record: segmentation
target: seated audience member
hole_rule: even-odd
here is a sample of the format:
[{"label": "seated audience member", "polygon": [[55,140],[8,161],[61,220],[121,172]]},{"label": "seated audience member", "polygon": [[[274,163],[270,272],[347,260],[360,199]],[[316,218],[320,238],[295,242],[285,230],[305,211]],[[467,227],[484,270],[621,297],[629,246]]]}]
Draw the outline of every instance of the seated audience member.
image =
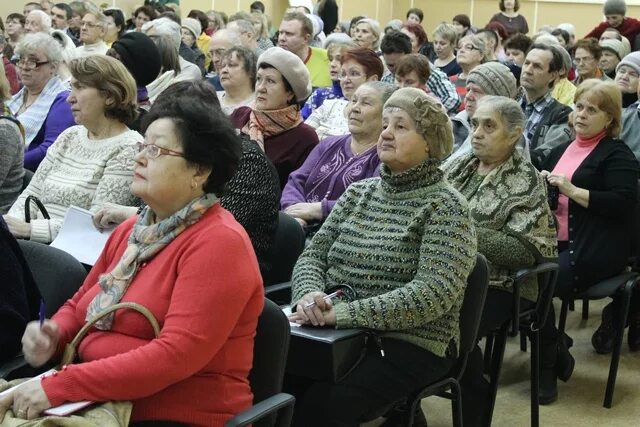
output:
[{"label": "seated audience member", "polygon": [[420,89],[433,96],[427,86],[427,82],[431,73],[431,66],[429,61],[424,55],[418,54],[410,54],[402,57],[396,65],[395,73],[396,79],[396,86],[400,88],[409,87],[414,87]]},{"label": "seated audience member", "polygon": [[[576,93],[575,106],[571,119],[577,138],[553,149],[542,164],[542,173],[549,184],[557,187],[560,194],[555,212],[558,226],[559,274],[555,290],[555,296],[566,297],[576,290],[582,292],[602,280],[622,272],[627,264],[631,246],[631,233],[637,197],[638,163],[628,146],[617,139],[620,132],[621,114],[621,94],[615,83],[591,79],[580,85]],[[552,305],[545,325],[541,328],[540,377],[540,404],[549,403],[557,399],[557,377],[566,382],[571,375],[575,363],[568,350],[572,341],[567,337],[559,337],[555,324],[555,314]],[[593,344],[597,352],[611,351],[614,337],[607,334],[613,330],[603,327],[594,333]],[[613,305],[603,313],[603,325],[607,323]]]},{"label": "seated audience member", "polygon": [[[9,92],[11,96],[16,94],[20,90],[21,86],[18,76],[16,67],[10,60],[13,55],[13,49],[9,47],[4,36],[0,33],[0,55],[3,68],[3,76],[7,79],[7,83],[9,86]],[[7,49],[11,51],[10,55],[6,55]]]},{"label": "seated audience member", "polygon": [[20,353],[21,346],[21,338],[29,321],[37,319],[39,310],[40,294],[18,244],[7,228],[4,220],[0,217],[0,268],[3,284],[0,288],[0,322],[2,329],[0,336],[0,365],[8,362]]},{"label": "seated audience member", "polygon": [[[545,180],[517,147],[524,128],[524,116],[521,108],[515,100],[499,96],[486,96],[479,101],[472,119],[472,150],[454,160],[445,169],[445,175],[453,187],[466,197],[476,227],[478,251],[486,257],[489,264],[490,283],[478,331],[478,340],[511,320],[513,303],[512,286],[514,274],[521,269],[545,261],[554,261],[557,256],[555,222],[548,203]],[[465,426],[480,425],[489,402],[489,383],[483,378],[483,356],[477,344],[469,359],[462,382]],[[537,283],[535,279],[525,283],[521,291],[521,308],[533,307],[538,297]]]},{"label": "seated audience member", "polygon": [[[478,103],[484,96],[489,95],[504,97],[514,99],[517,95],[517,87],[515,78],[506,66],[497,62],[488,62],[478,66],[471,71],[467,79],[467,100],[465,103],[465,109],[456,115],[452,120],[454,139],[454,146],[451,154],[444,164],[443,168],[448,168],[448,164],[458,157],[466,154],[472,151],[472,146],[471,141],[473,136],[472,123],[472,118],[476,110]],[[522,156],[528,159],[528,152]]]},{"label": "seated audience member", "polygon": [[424,14],[422,10],[418,8],[412,8],[407,11],[406,17],[406,21],[411,23],[420,24],[421,24],[424,18]]},{"label": "seated audience member", "polygon": [[[382,165],[379,178],[366,179],[349,186],[297,262],[292,276],[292,300],[295,309],[289,321],[310,325],[343,328],[366,328],[374,333],[385,357],[371,347],[348,374],[337,382],[314,382],[305,391],[299,386],[293,426],[359,425],[379,409],[405,398],[410,392],[439,378],[453,366],[459,342],[459,319],[467,278],[475,262],[476,238],[466,200],[444,180],[439,161],[448,155],[453,142],[449,118],[438,104],[423,91],[413,88],[404,88],[396,91],[385,103],[383,113],[383,130],[377,148]],[[350,285],[357,294],[356,300],[331,302],[323,298],[335,284]],[[321,409],[339,406],[340,411],[324,411],[322,417],[316,416]]]},{"label": "seated audience member", "polygon": [[77,48],[77,57],[83,57],[93,55],[102,55],[106,54],[108,47],[104,40],[109,22],[108,18],[96,7],[91,3],[87,3],[87,12],[82,18],[80,34],[80,40],[83,44]]},{"label": "seated audience member", "polygon": [[[637,137],[640,135],[640,102],[637,101],[624,109],[622,113],[622,126],[619,138],[628,145],[640,163],[640,138]],[[636,95],[640,100],[640,53],[636,52],[632,52],[620,63],[615,82],[621,89],[623,100],[627,94],[625,92],[627,87],[636,86]]]},{"label": "seated audience member", "polygon": [[[178,54],[181,42],[181,32],[180,25],[168,18],[162,17],[146,23],[141,31],[151,38],[158,45],[163,61],[163,69],[164,73],[159,76],[157,80],[148,85],[149,94],[151,101],[169,85],[175,82],[187,80],[202,80],[202,75],[200,69],[196,65],[185,60]],[[174,65],[169,69],[165,68],[165,63]],[[172,51],[174,51],[178,61],[171,59],[174,55]],[[161,44],[158,43],[162,40]]]},{"label": "seated audience member", "polygon": [[508,34],[505,28],[498,22],[493,21],[486,25],[484,30],[480,30],[477,34],[482,35],[485,40],[488,53],[492,56],[491,60],[497,60],[504,63],[508,59],[504,50],[503,43],[508,37]]},{"label": "seated audience member", "polygon": [[303,123],[300,113],[300,107],[311,94],[311,84],[308,71],[303,62],[295,54],[276,46],[262,54],[258,60],[255,93],[255,107],[240,107],[229,117],[236,128],[241,129],[242,137],[247,138],[256,143],[263,150],[274,165],[278,173],[281,189],[286,184],[289,174],[300,167],[310,152],[318,142],[318,138],[313,128]]},{"label": "seated audience member", "polygon": [[63,58],[60,46],[51,36],[41,33],[27,35],[16,48],[16,53],[21,57],[17,64],[23,88],[7,102],[8,107],[23,126],[25,133],[25,144],[24,167],[34,172],[50,147],[62,131],[75,124],[74,118],[69,105],[66,100],[67,96],[66,87],[57,75],[58,68]]},{"label": "seated audience member", "polygon": [[[96,55],[73,60],[70,65],[72,76],[70,93],[67,97],[77,125],[60,134],[35,173],[28,187],[22,192],[5,217],[10,230],[15,237],[48,243],[55,239],[61,226],[67,209],[73,205],[96,212],[105,202],[132,204],[134,200],[129,188],[133,174],[133,159],[136,143],[142,141],[142,137],[136,132],[129,130],[125,124],[136,116],[136,97],[135,82],[124,66],[113,58]],[[36,196],[47,210],[52,219],[44,219],[41,213],[30,205],[32,222],[25,222],[25,207],[29,196]]]},{"label": "seated audience member", "polygon": [[348,133],[348,120],[345,114],[345,108],[348,104],[349,100],[357,88],[365,82],[379,80],[384,71],[384,67],[381,60],[373,50],[366,48],[354,48],[343,52],[341,58],[340,82],[344,98],[327,100],[306,119],[305,123],[315,129],[319,140],[332,136],[344,135]]},{"label": "seated audience member", "polygon": [[3,72],[3,67],[0,63],[0,100],[2,103],[2,109],[0,119],[0,214],[5,214],[14,202],[22,189],[22,183],[24,174],[23,161],[24,155],[23,130],[19,122],[4,103],[6,100],[10,99],[9,84]]},{"label": "seated audience member", "polygon": [[73,15],[73,11],[69,5],[65,3],[57,3],[52,7],[51,14],[52,24],[53,28],[61,31],[71,39],[75,47],[81,43],[73,34],[69,27],[69,23]]},{"label": "seated audience member", "polygon": [[25,26],[24,26],[26,34],[43,33],[47,34],[51,31],[52,27],[52,21],[50,16],[41,10],[34,10],[25,15]]},{"label": "seated audience member", "polygon": [[395,31],[400,31],[402,27],[404,21],[403,21],[399,19],[393,19],[388,22],[383,31],[384,36],[385,36],[389,33]]},{"label": "seated audience member", "polygon": [[220,71],[220,81],[225,91],[219,91],[218,96],[222,110],[226,115],[230,115],[236,108],[243,106],[249,106],[253,103],[255,98],[254,93],[255,86],[256,66],[257,59],[254,52],[245,47],[237,46],[239,47],[233,47],[225,52],[222,62],[222,67]]},{"label": "seated audience member", "polygon": [[557,40],[560,45],[564,48],[568,49],[570,45],[570,41],[571,37],[569,33],[563,29],[561,28],[555,28],[551,33],[552,36],[556,37]]},{"label": "seated audience member", "polygon": [[400,31],[408,36],[411,42],[412,49],[411,53],[419,53],[424,55],[431,61],[435,60],[436,56],[432,45],[429,41],[426,33],[421,25],[409,23],[404,23]]},{"label": "seated audience member", "polygon": [[566,48],[556,47],[561,54],[563,59],[563,66],[559,72],[551,94],[552,98],[564,105],[571,107],[573,104],[576,90],[576,86],[571,82],[570,77],[572,73],[575,75],[573,68],[573,60]]},{"label": "seated audience member", "polygon": [[77,48],[74,44],[72,39],[65,32],[55,29],[57,30],[51,30],[50,35],[60,44],[62,56],[62,60],[59,64],[58,69],[58,75],[67,89],[68,88],[71,75],[69,71],[68,65],[70,61],[78,57],[77,52]]},{"label": "seated audience member", "polygon": [[574,79],[573,83],[577,86],[584,81],[593,78],[603,80],[611,80],[599,67],[599,62],[602,55],[602,49],[595,38],[579,40],[576,45],[574,61],[576,65],[578,76]]},{"label": "seated audience member", "polygon": [[489,23],[499,23],[506,31],[506,38],[510,37],[518,33],[525,34],[529,32],[528,24],[526,18],[518,12],[520,8],[520,0],[500,0],[499,4],[500,12],[492,16]]},{"label": "seated audience member", "polygon": [[357,46],[351,42],[331,42],[327,47],[327,52],[330,63],[329,73],[332,81],[332,87],[320,88],[315,89],[305,104],[301,111],[302,116],[305,120],[327,100],[336,99],[344,99],[344,95],[342,91],[340,76],[342,56],[342,52]]},{"label": "seated audience member", "polygon": [[103,13],[107,18],[107,27],[105,35],[104,40],[108,47],[111,48],[114,42],[124,36],[125,32],[125,20],[124,16],[123,11],[117,8],[106,9]]},{"label": "seated audience member", "polygon": [[457,61],[462,70],[459,74],[449,77],[450,81],[454,83],[458,95],[462,103],[460,108],[464,108],[464,101],[466,93],[466,80],[469,73],[477,66],[485,62],[487,57],[486,52],[487,47],[483,38],[478,35],[464,36],[458,43]]},{"label": "seated audience member", "polygon": [[[149,309],[162,327],[156,338],[151,327],[136,313],[121,311],[99,320],[89,332],[79,351],[82,363],[70,365],[57,374],[21,387],[7,402],[26,416],[34,417],[48,407],[76,401],[133,401],[132,425],[222,425],[231,417],[252,405],[252,396],[248,376],[252,363],[254,336],[264,300],[262,283],[254,253],[246,233],[229,212],[219,205],[219,197],[238,166],[241,150],[238,138],[220,110],[212,111],[206,103],[196,98],[164,110],[152,108],[146,119],[146,142],[139,140],[135,163],[136,174],[130,189],[148,205],[140,215],[130,219],[115,230],[100,257],[80,289],[41,329],[36,321],[29,324],[23,337],[23,349],[27,362],[36,367],[60,356],[60,349],[71,340],[79,328],[105,309],[119,302],[135,302]],[[206,391],[226,397],[222,399],[200,399]]]},{"label": "seated audience member", "polygon": [[[14,50],[15,50],[19,42],[24,38],[25,32],[25,26],[26,20],[25,16],[18,13],[12,13],[7,16],[6,23],[6,32],[8,45]],[[12,55],[6,55],[4,56],[9,56],[10,60]]]},{"label": "seated audience member", "polygon": [[145,23],[155,20],[157,18],[157,14],[153,7],[148,5],[144,5],[137,8],[134,12],[132,18],[133,22],[135,26],[134,31],[142,32],[142,28]]},{"label": "seated audience member", "polygon": [[240,34],[242,41],[242,46],[251,50],[257,56],[258,56],[265,51],[259,48],[257,42],[257,37],[253,23],[248,19],[235,19],[227,24],[227,29],[234,31]]},{"label": "seated audience member", "polygon": [[449,76],[458,74],[462,71],[456,60],[455,52],[455,48],[457,45],[457,33],[455,27],[449,24],[444,23],[435,28],[433,35],[433,44],[436,57],[433,64]]},{"label": "seated audience member", "polygon": [[241,46],[242,42],[240,36],[237,32],[223,28],[218,30],[212,34],[208,50],[212,60],[211,64],[213,68],[214,76],[206,79],[213,86],[216,91],[220,91],[224,90],[220,83],[220,78],[219,74],[221,69],[222,57],[227,50],[235,46]]},{"label": "seated audience member", "polygon": [[573,52],[573,48],[575,44],[576,40],[576,32],[575,25],[574,25],[570,23],[560,23],[556,28],[563,30],[567,32],[569,36],[569,40],[566,46],[566,48],[570,53]]},{"label": "seated audience member", "polygon": [[333,32],[338,22],[338,6],[336,0],[324,0],[326,1],[318,2],[317,9],[315,13],[321,18],[324,24],[324,33],[328,35]]},{"label": "seated audience member", "polygon": [[[206,13],[202,11],[197,9],[193,9],[188,13],[188,18],[196,19],[200,24],[200,33],[196,35],[196,44],[198,49],[206,55],[211,38],[204,30],[208,27],[209,23],[209,19]],[[205,71],[209,66],[211,61],[211,57],[205,57]],[[181,14],[177,13],[178,17]]]},{"label": "seated audience member", "polygon": [[504,45],[506,57],[506,63],[516,78],[516,81],[518,85],[521,72],[527,52],[532,44],[532,39],[525,35],[521,34],[515,34],[505,41]]},{"label": "seated audience member", "polygon": [[605,75],[611,79],[615,79],[616,68],[619,63],[626,55],[630,53],[626,48],[622,42],[614,39],[600,41],[599,44],[602,49],[602,54],[599,61],[599,67]]},{"label": "seated audience member", "polygon": [[251,12],[251,21],[254,27],[255,32],[257,40],[256,39],[257,46],[261,51],[265,51],[270,48],[274,47],[273,43],[269,38],[269,27],[268,20],[265,14],[257,12]]},{"label": "seated audience member", "polygon": [[206,73],[205,62],[205,54],[199,48],[197,44],[197,38],[201,31],[200,23],[197,19],[191,18],[186,18],[181,20],[181,40],[183,44],[193,52],[194,61],[188,61],[196,64],[203,75]]},{"label": "seated audience member", "polygon": [[[638,80],[640,73],[640,53],[636,52],[632,52],[624,57],[621,62],[617,65],[616,69],[615,82],[618,86],[622,95],[622,103],[623,109],[625,109],[638,101]],[[628,141],[621,137],[622,140],[628,143]]]},{"label": "seated audience member", "polygon": [[452,25],[455,27],[458,34],[458,40],[466,36],[473,35],[477,30],[476,28],[471,26],[470,17],[464,14],[460,14],[452,17]]},{"label": "seated audience member", "polygon": [[342,33],[349,36],[350,38],[350,30],[349,32],[350,26],[350,21],[346,20],[344,21],[339,21],[334,29],[333,33]]},{"label": "seated audience member", "polygon": [[519,100],[525,115],[525,127],[523,135],[528,145],[532,163],[538,168],[543,159],[553,147],[572,140],[572,136],[567,124],[568,118],[571,108],[556,101],[552,96],[553,86],[565,67],[563,56],[563,49],[557,44],[534,43],[528,52],[523,65],[520,81],[523,94]]},{"label": "seated audience member", "polygon": [[75,39],[79,40],[80,36],[81,19],[85,15],[86,11],[85,2],[81,0],[75,0],[68,3],[72,11],[72,15],[69,21],[69,31]]},{"label": "seated audience member", "polygon": [[357,89],[351,98],[347,109],[349,133],[343,136],[332,136],[321,141],[313,150],[300,168],[290,174],[281,198],[281,208],[304,226],[315,227],[326,219],[338,199],[350,184],[379,174],[379,158],[375,147],[382,130],[382,107],[394,90],[391,84],[380,82],[366,82]]},{"label": "seated audience member", "polygon": [[162,67],[162,61],[159,50],[154,42],[146,35],[140,32],[130,32],[123,35],[120,39],[113,43],[112,48],[106,53],[122,62],[133,77],[136,83],[137,91],[137,102],[138,118],[126,125],[131,129],[139,132],[141,126],[141,120],[144,115],[150,108],[151,104],[146,86],[156,79]]},{"label": "seated audience member", "polygon": [[640,33],[640,21],[632,17],[626,16],[626,4],[624,0],[605,0],[603,7],[603,13],[605,16],[605,21],[600,23],[585,36],[585,38],[594,38],[599,39],[603,32],[609,28],[615,28],[622,35],[634,44],[631,50],[636,50],[638,46],[635,46],[634,40]]},{"label": "seated audience member", "polygon": [[377,52],[379,48],[381,37],[381,33],[380,24],[375,20],[367,18],[359,19],[354,28],[354,32],[352,36],[353,40],[358,47],[369,49]]}]

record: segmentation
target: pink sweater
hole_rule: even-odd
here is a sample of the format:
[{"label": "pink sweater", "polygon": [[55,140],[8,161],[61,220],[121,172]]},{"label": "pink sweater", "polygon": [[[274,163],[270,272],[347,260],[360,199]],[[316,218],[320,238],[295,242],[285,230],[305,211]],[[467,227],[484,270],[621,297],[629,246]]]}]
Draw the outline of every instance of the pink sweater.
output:
[{"label": "pink sweater", "polygon": [[[575,140],[569,145],[551,173],[555,174],[564,174],[569,181],[571,181],[574,173],[586,158],[606,135],[606,130],[604,130],[590,138],[584,139],[577,135]],[[558,207],[555,214],[558,221],[558,241],[569,241],[568,225],[569,205],[569,198],[561,193],[558,200]]]},{"label": "pink sweater", "polygon": [[[161,335],[154,340],[152,328],[138,312],[123,310],[117,312],[111,331],[91,330],[78,349],[83,363],[69,366],[54,376],[42,380],[43,388],[53,406],[69,401],[91,400],[95,401],[133,400],[132,420],[170,420],[202,426],[221,426],[229,418],[252,404],[252,395],[247,377],[252,366],[253,344],[258,319],[263,307],[263,286],[255,255],[246,233],[229,212],[216,204],[207,211],[200,221],[188,228],[152,259],[142,265],[122,300],[138,302],[151,310],[160,323]],[[97,279],[100,274],[111,270],[124,252],[135,218],[120,225],[111,236],[101,256],[78,292],[52,317],[61,330],[61,343],[69,342],[84,323],[87,307],[98,291]]]}]

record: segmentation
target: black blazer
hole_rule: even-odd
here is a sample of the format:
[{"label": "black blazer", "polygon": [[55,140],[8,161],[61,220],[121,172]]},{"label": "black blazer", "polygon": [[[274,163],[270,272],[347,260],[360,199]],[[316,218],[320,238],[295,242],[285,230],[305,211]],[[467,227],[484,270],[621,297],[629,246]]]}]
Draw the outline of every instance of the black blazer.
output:
[{"label": "black blazer", "polygon": [[[585,289],[602,280],[617,274],[623,270],[630,255],[634,216],[638,194],[638,177],[640,166],[628,146],[620,140],[605,138],[598,145],[585,159],[573,174],[571,181],[577,187],[589,190],[589,205],[586,209],[570,199],[568,212],[569,240],[568,245],[575,288]],[[553,149],[542,165],[543,170],[552,171],[570,144],[566,143]]]}]

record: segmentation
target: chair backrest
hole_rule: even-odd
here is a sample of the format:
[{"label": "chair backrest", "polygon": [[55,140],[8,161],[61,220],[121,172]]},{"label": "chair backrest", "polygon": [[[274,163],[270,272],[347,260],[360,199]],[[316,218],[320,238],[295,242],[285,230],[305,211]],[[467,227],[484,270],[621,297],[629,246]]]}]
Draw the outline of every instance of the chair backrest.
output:
[{"label": "chair backrest", "polygon": [[282,212],[279,212],[278,224],[269,256],[272,266],[271,271],[265,279],[265,286],[278,283],[286,282],[291,279],[293,268],[305,245],[305,232],[299,223],[292,217]]},{"label": "chair backrest", "polygon": [[[249,379],[254,397],[254,404],[281,392],[289,347],[290,333],[289,321],[280,307],[265,297],[264,309],[259,318],[254,345],[253,366],[249,375]],[[253,425],[269,425],[269,419],[266,424],[262,422]]]},{"label": "chair backrest", "polygon": [[486,259],[482,254],[477,253],[475,266],[468,278],[462,308],[460,312],[460,355],[470,353],[476,344],[476,338],[481,317],[483,310],[489,282],[489,271]]},{"label": "chair backrest", "polygon": [[635,210],[633,217],[632,229],[631,242],[631,255],[635,257],[640,257],[640,180],[638,183],[638,191],[636,203]]},{"label": "chair backrest", "polygon": [[35,282],[46,304],[46,316],[50,317],[78,290],[87,275],[87,271],[79,261],[69,254],[59,249],[43,244],[26,240],[17,240],[31,271]]}]

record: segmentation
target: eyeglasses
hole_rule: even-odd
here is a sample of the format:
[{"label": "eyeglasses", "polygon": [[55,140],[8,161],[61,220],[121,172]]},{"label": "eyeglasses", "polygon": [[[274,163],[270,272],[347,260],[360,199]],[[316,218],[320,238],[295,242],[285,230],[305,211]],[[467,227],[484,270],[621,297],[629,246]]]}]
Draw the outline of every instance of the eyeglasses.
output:
[{"label": "eyeglasses", "polygon": [[470,44],[463,44],[465,45],[461,45],[457,48],[460,50],[463,49],[468,51],[473,50],[481,50],[477,48],[474,45]]},{"label": "eyeglasses", "polygon": [[576,64],[581,63],[587,63],[591,62],[596,58],[592,57],[583,57],[579,58],[577,57],[573,59]]},{"label": "eyeglasses", "polygon": [[100,24],[93,23],[84,21],[81,21],[80,26],[81,28],[86,26],[89,29],[93,29],[99,26]]},{"label": "eyeglasses", "polygon": [[137,143],[138,153],[145,151],[147,157],[153,159],[157,158],[162,155],[165,155],[179,157],[184,157],[184,153],[180,153],[180,152],[161,147],[154,144],[149,144],[142,142]]},{"label": "eyeglasses", "polygon": [[358,71],[352,70],[348,72],[342,72],[338,75],[340,80],[344,80],[348,78],[353,79],[355,79],[362,78],[364,75]]},{"label": "eyeglasses", "polygon": [[34,70],[38,68],[43,65],[50,63],[50,61],[39,61],[32,59],[27,59],[20,59],[17,63],[17,65],[21,68],[25,70]]}]

